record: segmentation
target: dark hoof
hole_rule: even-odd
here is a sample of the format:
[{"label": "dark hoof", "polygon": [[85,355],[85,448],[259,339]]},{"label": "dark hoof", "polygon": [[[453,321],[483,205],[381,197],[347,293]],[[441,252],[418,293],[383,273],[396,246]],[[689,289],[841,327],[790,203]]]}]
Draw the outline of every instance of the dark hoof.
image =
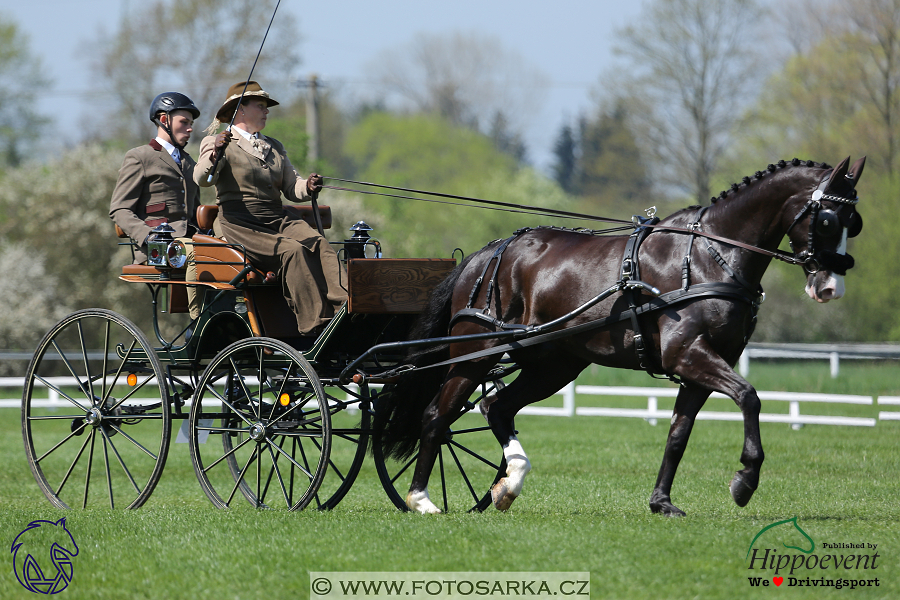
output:
[{"label": "dark hoof", "polygon": [[668,517],[681,517],[686,516],[686,513],[667,500],[665,501],[659,501],[651,502],[650,505],[651,511],[655,514],[662,514]]},{"label": "dark hoof", "polygon": [[747,505],[755,492],[756,488],[751,486],[745,481],[740,472],[736,472],[734,477],[730,485],[730,491],[735,502],[738,506],[743,507]]}]

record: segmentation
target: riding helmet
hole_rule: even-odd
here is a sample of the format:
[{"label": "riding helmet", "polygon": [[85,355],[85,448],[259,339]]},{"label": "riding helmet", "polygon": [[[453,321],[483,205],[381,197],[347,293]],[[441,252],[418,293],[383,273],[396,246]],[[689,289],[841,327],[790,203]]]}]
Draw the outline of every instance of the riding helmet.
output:
[{"label": "riding helmet", "polygon": [[170,113],[177,110],[185,110],[191,113],[192,117],[196,119],[200,116],[200,111],[186,95],[176,92],[164,92],[155,97],[151,105],[149,114],[151,122],[156,124],[159,113]]}]

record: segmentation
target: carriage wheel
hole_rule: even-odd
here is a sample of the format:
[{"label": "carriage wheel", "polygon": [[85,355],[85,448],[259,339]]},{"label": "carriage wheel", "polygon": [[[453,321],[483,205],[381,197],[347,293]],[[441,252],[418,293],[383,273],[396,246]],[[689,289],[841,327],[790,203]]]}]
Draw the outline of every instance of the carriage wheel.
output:
[{"label": "carriage wheel", "polygon": [[291,510],[302,510],[314,499],[327,469],[331,445],[331,421],[324,392],[316,373],[301,354],[283,342],[268,338],[249,338],[231,344],[214,358],[203,373],[194,396],[190,417],[190,449],[192,461],[202,489],[215,506],[222,509],[233,507],[239,491],[255,508],[274,508],[282,505]]},{"label": "carriage wheel", "polygon": [[[454,424],[442,443],[430,478],[428,487],[432,502],[445,512],[456,511],[484,511],[491,503],[490,487],[506,474],[506,462],[494,436],[478,409],[482,400],[504,386],[503,380],[487,381],[480,386],[478,392],[464,407],[464,413]],[[385,491],[395,506],[404,511],[408,510],[405,499],[409,489],[418,451],[409,459],[402,461],[386,460],[376,439],[373,444],[373,453],[376,469]]]},{"label": "carriage wheel", "polygon": [[352,398],[348,401],[345,394],[341,394],[340,398],[328,395],[332,423],[331,448],[327,471],[315,499],[314,506],[325,511],[335,508],[351,488],[357,477],[365,459],[371,427],[372,414],[368,386],[364,384],[359,391],[360,399]]},{"label": "carriage wheel", "polygon": [[110,507],[138,508],[148,499],[159,480],[166,461],[171,426],[167,383],[158,358],[148,340],[132,322],[115,312],[99,309],[88,309],[75,312],[62,319],[41,339],[26,373],[22,407],[22,425],[27,459],[39,486],[51,503],[60,508],[105,504],[108,500]]}]

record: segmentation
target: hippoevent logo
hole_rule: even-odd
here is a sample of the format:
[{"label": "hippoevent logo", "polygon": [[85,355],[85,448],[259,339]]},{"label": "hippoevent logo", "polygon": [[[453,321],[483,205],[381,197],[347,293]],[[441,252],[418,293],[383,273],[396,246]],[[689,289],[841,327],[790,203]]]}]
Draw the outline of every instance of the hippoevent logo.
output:
[{"label": "hippoevent logo", "polygon": [[799,524],[797,516],[764,526],[752,539],[746,554],[748,569],[753,572],[748,578],[750,587],[832,587],[837,589],[881,586],[877,571],[880,566],[879,561],[878,544],[862,541],[842,541],[817,543]]},{"label": "hippoevent logo", "polygon": [[55,594],[64,590],[72,579],[74,572],[73,559],[78,553],[78,548],[71,534],[66,527],[65,518],[55,521],[37,520],[30,523],[14,540],[11,548],[14,572],[21,585],[32,592],[43,594]]}]

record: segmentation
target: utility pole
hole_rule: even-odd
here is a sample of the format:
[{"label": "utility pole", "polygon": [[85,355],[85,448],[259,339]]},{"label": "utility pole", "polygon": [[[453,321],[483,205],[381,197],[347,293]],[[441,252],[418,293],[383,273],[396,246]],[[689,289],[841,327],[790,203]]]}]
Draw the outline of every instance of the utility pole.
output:
[{"label": "utility pole", "polygon": [[307,159],[311,169],[317,161],[319,156],[319,141],[318,96],[318,79],[316,74],[311,74],[306,87],[308,87],[307,106],[307,115],[306,124],[308,139],[308,148]]}]

